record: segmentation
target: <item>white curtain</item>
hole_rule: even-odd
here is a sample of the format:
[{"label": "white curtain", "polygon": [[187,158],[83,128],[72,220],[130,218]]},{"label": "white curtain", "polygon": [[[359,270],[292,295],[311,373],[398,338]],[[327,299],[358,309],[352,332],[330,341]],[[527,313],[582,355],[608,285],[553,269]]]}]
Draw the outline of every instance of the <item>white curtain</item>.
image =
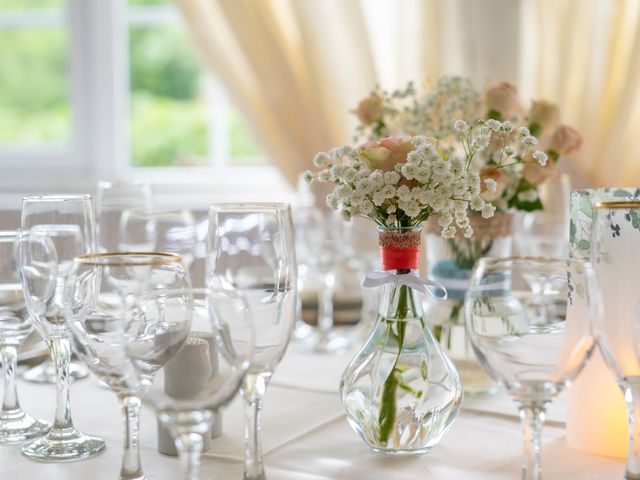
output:
[{"label": "white curtain", "polygon": [[576,127],[584,136],[583,148],[566,167],[573,173],[577,184],[630,186],[640,184],[640,153],[637,141],[640,127],[640,0],[178,0],[192,33],[210,65],[226,85],[270,155],[292,182],[309,166],[315,152],[349,141],[355,122],[349,111],[377,84],[391,90],[411,80],[418,82],[444,74],[468,74],[480,87],[491,81],[509,81],[517,84],[524,100],[545,98],[560,104],[564,122]]}]

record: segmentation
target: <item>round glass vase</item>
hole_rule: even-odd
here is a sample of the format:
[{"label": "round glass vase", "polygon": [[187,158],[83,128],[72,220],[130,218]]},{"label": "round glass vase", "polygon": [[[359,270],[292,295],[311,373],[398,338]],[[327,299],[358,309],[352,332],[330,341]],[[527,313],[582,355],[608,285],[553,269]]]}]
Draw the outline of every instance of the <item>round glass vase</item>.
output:
[{"label": "round glass vase", "polygon": [[493,218],[485,219],[477,215],[470,216],[470,222],[475,234],[470,238],[464,238],[460,232],[453,239],[446,239],[441,236],[441,228],[437,223],[437,218],[430,218],[425,225],[427,252],[427,270],[429,279],[439,282],[446,288],[448,295],[446,300],[437,302],[427,297],[425,304],[425,309],[430,320],[433,334],[453,362],[460,373],[465,393],[470,394],[493,393],[498,386],[486,373],[477,360],[466,334],[463,306],[465,296],[475,262],[482,257],[510,257],[512,250],[514,217],[509,213],[497,213]]},{"label": "round glass vase", "polygon": [[422,309],[421,292],[399,281],[401,277],[415,275],[420,242],[420,228],[382,229],[379,235],[384,264],[385,253],[391,243],[392,256],[402,257],[406,246],[416,258],[403,268],[389,269],[388,282],[383,283],[376,323],[369,337],[345,370],[340,383],[340,395],[349,423],[367,445],[376,452],[390,454],[424,454],[441,440],[457,415],[462,401],[462,385],[457,370],[434,337]]}]

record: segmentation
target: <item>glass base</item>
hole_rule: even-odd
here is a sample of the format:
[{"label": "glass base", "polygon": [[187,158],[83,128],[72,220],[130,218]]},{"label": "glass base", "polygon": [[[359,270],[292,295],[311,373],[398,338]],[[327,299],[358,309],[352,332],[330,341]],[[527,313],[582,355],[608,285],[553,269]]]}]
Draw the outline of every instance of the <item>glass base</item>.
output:
[{"label": "glass base", "polygon": [[383,448],[377,448],[371,447],[374,452],[381,454],[389,455],[402,456],[419,455],[424,454],[431,450],[431,447],[427,447],[420,449],[409,449],[405,450],[401,449],[395,449],[391,448],[387,449]]},{"label": "glass base", "polygon": [[[49,384],[55,384],[56,382],[55,368],[53,364],[50,360],[48,360],[26,371],[22,374],[22,378],[27,381],[34,383]],[[76,362],[71,362],[69,368],[69,377],[71,381],[86,378],[88,375],[88,369],[83,365]]]},{"label": "glass base", "polygon": [[49,423],[42,420],[38,420],[28,415],[21,409],[3,412],[0,416],[0,443],[18,443],[45,435],[50,430],[51,426]]},{"label": "glass base", "polygon": [[339,353],[344,352],[349,349],[352,343],[352,339],[334,332],[330,332],[327,334],[321,334],[315,331],[302,342],[302,348],[306,351],[316,353]]},{"label": "glass base", "polygon": [[63,430],[52,430],[48,434],[22,446],[21,451],[22,455],[33,460],[45,462],[62,462],[88,459],[102,452],[105,448],[106,444],[101,438],[85,435],[72,428]]}]

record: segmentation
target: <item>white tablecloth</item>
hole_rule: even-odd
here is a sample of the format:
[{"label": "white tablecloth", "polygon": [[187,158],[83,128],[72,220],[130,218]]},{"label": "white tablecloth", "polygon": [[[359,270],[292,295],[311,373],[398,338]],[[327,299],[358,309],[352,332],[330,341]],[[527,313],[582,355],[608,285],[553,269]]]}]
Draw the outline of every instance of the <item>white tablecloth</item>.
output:
[{"label": "white tablecloth", "polygon": [[[268,389],[264,412],[263,443],[267,475],[270,480],[318,480],[325,479],[366,480],[461,479],[520,479],[521,431],[515,408],[505,394],[489,397],[466,398],[460,415],[442,441],[427,454],[414,457],[392,457],[372,453],[347,424],[337,393],[338,379],[351,356],[328,356],[304,354],[290,348]],[[97,384],[93,377],[72,384],[72,410],[76,426],[86,433],[102,436],[108,442],[104,454],[89,460],[63,464],[33,463],[19,455],[19,446],[0,446],[0,479],[97,480],[117,479],[120,466],[123,430],[121,415],[115,395]],[[543,437],[543,475],[545,479],[613,480],[623,478],[624,461],[587,454],[568,447],[565,440],[563,402],[561,397],[551,408]],[[212,441],[212,447],[203,460],[202,479],[241,479],[243,467],[242,414],[240,400],[236,399],[224,413],[224,435]],[[156,450],[156,423],[152,411],[145,410],[142,417],[141,436],[143,466],[149,480],[179,479],[179,464],[175,458],[158,454]],[[55,395],[53,386],[34,385],[19,381],[19,391],[23,406],[29,413],[49,419],[53,416]]]}]

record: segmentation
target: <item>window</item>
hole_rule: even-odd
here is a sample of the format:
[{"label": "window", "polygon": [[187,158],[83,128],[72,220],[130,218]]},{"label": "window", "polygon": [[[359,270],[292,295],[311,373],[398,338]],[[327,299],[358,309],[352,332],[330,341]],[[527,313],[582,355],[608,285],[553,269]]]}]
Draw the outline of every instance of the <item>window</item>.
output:
[{"label": "window", "polygon": [[[236,110],[223,85],[205,68],[176,5],[170,0],[0,0],[0,182],[0,196],[16,208],[20,197],[14,193],[83,190],[91,190],[98,179],[145,178],[157,184],[176,185],[166,188],[176,195],[206,193],[207,199],[238,198],[249,191],[252,198],[265,193],[287,190],[286,182],[274,166],[267,164],[264,153],[253,137],[242,115]],[[202,185],[200,189],[184,188],[184,182]]]}]

